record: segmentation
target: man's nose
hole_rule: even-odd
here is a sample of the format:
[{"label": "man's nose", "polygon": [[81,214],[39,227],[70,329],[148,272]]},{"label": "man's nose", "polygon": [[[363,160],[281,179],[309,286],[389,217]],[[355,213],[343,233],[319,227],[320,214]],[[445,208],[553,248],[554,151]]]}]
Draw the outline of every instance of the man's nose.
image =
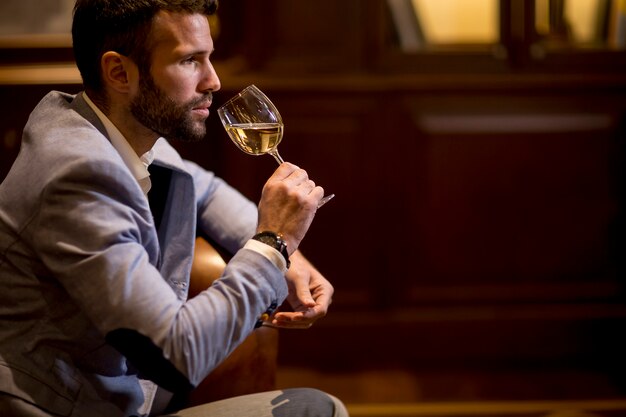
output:
[{"label": "man's nose", "polygon": [[213,91],[211,92],[218,91],[221,87],[221,83],[219,77],[212,64],[210,62],[207,67],[207,71],[203,78],[201,87],[202,91]]}]

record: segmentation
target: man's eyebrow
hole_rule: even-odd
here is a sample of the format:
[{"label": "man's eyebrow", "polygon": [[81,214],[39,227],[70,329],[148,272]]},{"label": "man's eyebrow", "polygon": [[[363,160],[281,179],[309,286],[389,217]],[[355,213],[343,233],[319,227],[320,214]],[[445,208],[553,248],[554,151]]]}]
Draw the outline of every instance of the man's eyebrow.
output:
[{"label": "man's eyebrow", "polygon": [[215,52],[215,48],[211,48],[213,49],[201,49],[193,50],[186,55],[211,55]]},{"label": "man's eyebrow", "polygon": [[188,57],[201,55],[205,55],[210,57],[214,51],[214,49],[209,50],[207,49],[195,49],[186,51],[182,50],[178,51],[178,56],[183,57]]}]

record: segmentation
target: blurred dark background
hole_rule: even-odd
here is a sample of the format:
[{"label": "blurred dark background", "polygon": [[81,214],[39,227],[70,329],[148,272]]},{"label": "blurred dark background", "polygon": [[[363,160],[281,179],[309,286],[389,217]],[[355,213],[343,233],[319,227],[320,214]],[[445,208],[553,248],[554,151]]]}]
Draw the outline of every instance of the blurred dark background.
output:
[{"label": "blurred dark background", "polygon": [[[281,386],[319,386],[352,403],[411,403],[427,401],[578,400],[626,399],[625,324],[625,216],[626,62],[624,14],[619,1],[512,0],[470,1],[341,0],[332,2],[222,0],[214,26],[216,42],[215,62],[223,87],[215,97],[213,109],[252,82],[274,101],[286,122],[281,156],[307,169],[312,179],[337,196],[319,212],[302,249],[336,287],[331,314],[308,331],[281,332],[278,381]],[[35,103],[51,88],[75,93],[81,89],[67,42],[48,43],[37,36],[6,36],[0,43],[0,178],[4,177],[17,153],[22,128]],[[183,155],[218,173],[254,201],[276,164],[270,156],[252,157],[239,152],[230,142],[213,111],[207,141],[177,146]]]}]

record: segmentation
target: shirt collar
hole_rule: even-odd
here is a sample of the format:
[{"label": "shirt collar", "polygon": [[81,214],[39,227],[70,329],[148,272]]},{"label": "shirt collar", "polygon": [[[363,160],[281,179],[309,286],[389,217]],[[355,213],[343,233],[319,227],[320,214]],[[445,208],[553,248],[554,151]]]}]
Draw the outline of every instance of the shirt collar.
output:
[{"label": "shirt collar", "polygon": [[134,151],[127,140],[115,125],[109,119],[92,101],[83,91],[83,97],[87,103],[96,114],[103,124],[105,128],[113,146],[119,154],[127,167],[133,176],[137,181],[145,194],[147,194],[151,187],[150,174],[147,168],[154,161],[154,150],[152,149],[147,152],[140,157]]}]

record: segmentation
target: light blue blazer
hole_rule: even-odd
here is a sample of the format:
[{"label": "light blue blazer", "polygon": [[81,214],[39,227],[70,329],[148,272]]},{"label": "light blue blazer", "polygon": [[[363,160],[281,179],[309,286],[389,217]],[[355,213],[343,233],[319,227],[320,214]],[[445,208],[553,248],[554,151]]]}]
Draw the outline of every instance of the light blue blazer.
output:
[{"label": "light blue blazer", "polygon": [[[47,411],[64,416],[114,417],[135,415],[144,400],[137,377],[150,379],[172,392],[196,385],[251,332],[258,317],[273,303],[282,303],[288,291],[281,271],[259,253],[241,248],[256,230],[257,207],[213,174],[184,159],[162,138],[156,143],[154,164],[172,170],[170,190],[158,234],[146,196],[108,139],[103,125],[81,97],[52,91],[34,109],[25,128],[21,150],[12,169],[0,187],[0,391],[32,402]],[[234,254],[221,279],[197,297],[186,302],[193,248],[197,228]]]}]

